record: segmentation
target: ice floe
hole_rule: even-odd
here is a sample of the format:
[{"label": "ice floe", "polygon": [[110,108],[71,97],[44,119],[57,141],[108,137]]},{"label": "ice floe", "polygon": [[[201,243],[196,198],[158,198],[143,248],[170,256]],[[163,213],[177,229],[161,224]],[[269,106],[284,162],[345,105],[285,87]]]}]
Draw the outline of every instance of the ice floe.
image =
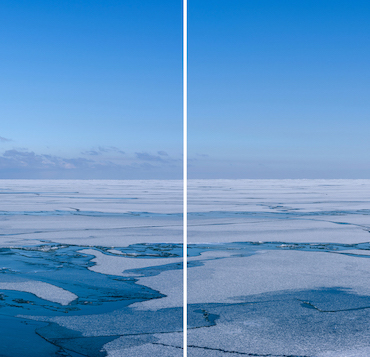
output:
[{"label": "ice floe", "polygon": [[127,270],[133,270],[156,266],[160,266],[168,264],[178,263],[182,265],[182,258],[158,258],[146,259],[131,257],[122,256],[122,252],[118,252],[119,256],[107,255],[103,253],[96,250],[90,249],[84,249],[77,252],[79,253],[96,256],[92,259],[90,261],[96,265],[88,267],[89,270],[103,274],[113,275],[120,276],[139,276],[142,274],[139,272],[131,272]]},{"label": "ice floe", "polygon": [[23,292],[27,292],[33,294],[42,299],[58,303],[62,305],[67,305],[78,297],[78,296],[66,290],[51,284],[39,281],[0,282],[0,291],[5,290],[14,290]]}]

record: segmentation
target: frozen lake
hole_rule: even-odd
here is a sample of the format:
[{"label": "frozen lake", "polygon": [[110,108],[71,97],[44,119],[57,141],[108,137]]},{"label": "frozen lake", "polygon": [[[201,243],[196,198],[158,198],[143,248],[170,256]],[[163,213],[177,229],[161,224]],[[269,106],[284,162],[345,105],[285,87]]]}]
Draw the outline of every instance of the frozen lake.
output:
[{"label": "frozen lake", "polygon": [[[163,294],[140,283],[141,278],[155,276],[167,270],[182,270],[182,181],[74,181],[0,180],[0,252],[1,256],[0,277],[1,336],[0,355],[9,357],[78,356],[124,356],[136,353],[135,348],[149,343],[161,355],[170,349],[169,355],[182,355],[181,348],[163,346],[154,334],[182,333],[182,306],[169,306],[155,311],[138,308],[143,301],[164,298]],[[199,326],[209,325],[198,312],[193,318]]]},{"label": "frozen lake", "polygon": [[[370,261],[369,257],[370,205],[370,180],[361,180],[201,180],[189,182],[189,250],[204,248],[208,253],[217,252],[221,255],[204,261],[203,265],[189,268],[188,299],[190,306],[203,309],[207,315],[216,315],[215,324],[210,327],[190,329],[188,334],[189,356],[370,356],[369,336],[370,332]],[[166,294],[164,275],[153,278],[157,281],[150,286],[159,288]],[[165,299],[145,302],[147,306],[161,305]],[[164,272],[167,276],[176,272]]]},{"label": "frozen lake", "polygon": [[[188,240],[189,244],[188,297],[188,356],[369,356],[370,272],[370,180],[189,180]],[[182,356],[182,181],[74,181],[0,180],[0,246],[1,258],[0,273],[1,340],[0,355],[8,357],[39,356]]]}]

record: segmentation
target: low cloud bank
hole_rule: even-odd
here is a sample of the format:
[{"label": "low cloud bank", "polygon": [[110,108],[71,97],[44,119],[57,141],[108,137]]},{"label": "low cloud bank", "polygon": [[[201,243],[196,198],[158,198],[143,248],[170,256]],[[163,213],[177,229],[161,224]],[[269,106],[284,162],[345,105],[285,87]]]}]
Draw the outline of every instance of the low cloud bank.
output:
[{"label": "low cloud bank", "polygon": [[182,174],[181,171],[181,160],[176,160],[164,155],[158,156],[147,153],[137,153],[133,156],[127,155],[121,150],[115,147],[98,147],[98,148],[82,152],[83,157],[68,158],[54,155],[44,154],[37,154],[33,151],[12,149],[4,152],[0,157],[0,178],[5,179],[9,178],[32,179],[180,179]]}]

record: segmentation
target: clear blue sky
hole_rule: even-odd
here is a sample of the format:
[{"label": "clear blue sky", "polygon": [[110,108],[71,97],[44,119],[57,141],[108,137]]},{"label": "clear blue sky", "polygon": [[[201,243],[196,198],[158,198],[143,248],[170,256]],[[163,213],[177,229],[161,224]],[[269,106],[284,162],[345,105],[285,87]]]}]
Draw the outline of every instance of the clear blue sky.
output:
[{"label": "clear blue sky", "polygon": [[35,0],[5,0],[0,2],[0,102],[0,138],[0,177],[89,178],[182,178],[182,5],[180,1],[166,0],[79,0],[57,1]]},{"label": "clear blue sky", "polygon": [[[0,178],[182,178],[182,5],[180,0],[83,0],[77,1],[5,0],[0,2]],[[370,5],[369,1],[316,0],[198,0],[189,2],[189,120],[189,178],[370,178],[370,100]]]},{"label": "clear blue sky", "polygon": [[190,177],[255,178],[370,178],[370,1],[314,0],[247,0],[203,0],[189,2],[189,137]]}]

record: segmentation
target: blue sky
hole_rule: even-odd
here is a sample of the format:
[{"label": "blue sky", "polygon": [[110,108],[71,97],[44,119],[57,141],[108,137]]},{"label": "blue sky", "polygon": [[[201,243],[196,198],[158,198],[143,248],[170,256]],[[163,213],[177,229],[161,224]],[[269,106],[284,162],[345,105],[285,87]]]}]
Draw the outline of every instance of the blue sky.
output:
[{"label": "blue sky", "polygon": [[[0,178],[182,178],[182,3],[176,0],[73,1],[57,2],[42,0],[3,0],[0,5],[0,99]],[[189,146],[189,178],[370,178],[369,140],[370,124],[369,86],[370,82],[370,3],[366,1],[290,0],[198,0],[189,2],[189,70],[188,145]]]},{"label": "blue sky", "polygon": [[54,178],[181,178],[182,133],[182,2],[169,0],[81,1],[4,0],[0,5],[1,56],[0,111],[1,120],[0,135],[0,177]]},{"label": "blue sky", "polygon": [[251,178],[370,178],[370,142],[368,138],[370,131],[370,20],[370,5],[368,1],[286,0],[250,0],[246,1],[203,0],[189,3],[189,137],[190,177]]}]

